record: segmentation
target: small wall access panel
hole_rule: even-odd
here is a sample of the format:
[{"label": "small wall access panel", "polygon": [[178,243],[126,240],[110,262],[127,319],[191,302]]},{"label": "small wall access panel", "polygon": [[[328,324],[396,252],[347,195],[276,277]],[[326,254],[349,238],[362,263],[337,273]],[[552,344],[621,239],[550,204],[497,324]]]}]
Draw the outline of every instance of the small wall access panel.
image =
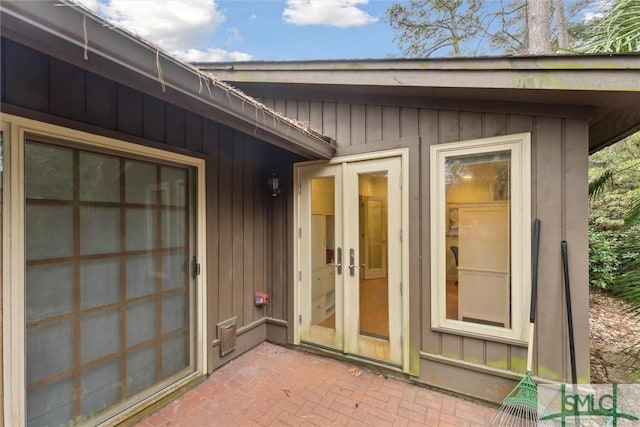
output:
[{"label": "small wall access panel", "polygon": [[217,324],[217,335],[220,342],[220,357],[224,356],[234,351],[236,343],[237,317],[234,317]]}]

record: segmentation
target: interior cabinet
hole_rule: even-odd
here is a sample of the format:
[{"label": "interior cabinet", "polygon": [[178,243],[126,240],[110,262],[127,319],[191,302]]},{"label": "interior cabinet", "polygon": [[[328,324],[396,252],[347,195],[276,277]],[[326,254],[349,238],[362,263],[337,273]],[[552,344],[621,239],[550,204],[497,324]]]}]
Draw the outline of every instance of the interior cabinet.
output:
[{"label": "interior cabinet", "polygon": [[504,203],[488,203],[467,206],[463,205],[458,206],[458,239],[459,253],[458,276],[458,319],[467,321],[510,328],[510,229],[508,205]]},{"label": "interior cabinet", "polygon": [[335,310],[335,270],[333,257],[334,249],[334,219],[333,215],[317,214],[312,214],[312,239],[311,257],[312,273],[311,277],[312,319],[313,324],[320,324],[333,314]]},{"label": "interior cabinet", "polygon": [[312,272],[312,294],[313,304],[312,321],[317,324],[322,322],[332,315],[335,310],[335,273],[332,265],[327,265]]}]

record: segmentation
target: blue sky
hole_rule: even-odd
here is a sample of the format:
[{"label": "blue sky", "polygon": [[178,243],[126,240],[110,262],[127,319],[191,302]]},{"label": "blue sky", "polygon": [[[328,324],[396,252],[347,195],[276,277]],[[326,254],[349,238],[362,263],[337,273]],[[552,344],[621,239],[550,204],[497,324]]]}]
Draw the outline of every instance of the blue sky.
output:
[{"label": "blue sky", "polygon": [[136,33],[181,58],[190,61],[286,60],[386,58],[399,55],[390,26],[383,20],[385,11],[393,4],[393,0],[77,0],[104,18]]},{"label": "blue sky", "polygon": [[[135,33],[182,59],[190,62],[264,60],[363,59],[397,57],[401,55],[400,50],[393,40],[394,32],[384,18],[386,10],[394,3],[401,3],[407,0],[75,0],[109,21]],[[581,13],[581,19],[589,19],[590,15],[599,14],[612,0],[588,0],[589,7]],[[477,54],[490,54],[484,47],[473,41]],[[498,0],[487,0],[489,9],[497,9],[500,4]],[[566,6],[578,0],[565,0]],[[447,55],[442,51],[437,51],[438,55]]]}]

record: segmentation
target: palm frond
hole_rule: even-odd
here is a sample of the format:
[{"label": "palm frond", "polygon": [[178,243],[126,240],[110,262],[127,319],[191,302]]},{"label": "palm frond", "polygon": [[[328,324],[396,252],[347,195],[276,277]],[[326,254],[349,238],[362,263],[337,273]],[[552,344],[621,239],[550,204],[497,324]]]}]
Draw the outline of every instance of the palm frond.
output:
[{"label": "palm frond", "polygon": [[635,317],[640,317],[640,270],[637,269],[631,270],[620,276],[617,284],[616,285],[616,294],[628,303],[628,307],[627,311]]},{"label": "palm frond", "polygon": [[589,183],[589,190],[588,192],[590,201],[591,200],[595,199],[599,194],[612,185],[614,177],[615,172],[611,169],[607,169],[600,175],[591,181]]},{"label": "palm frond", "polygon": [[640,50],[640,21],[637,16],[640,16],[640,2],[637,0],[617,0],[603,18],[590,28],[588,40],[581,50],[587,53],[608,52],[635,52]]},{"label": "palm frond", "polygon": [[[614,290],[614,292],[628,303],[628,307],[627,311],[636,317],[640,317],[640,257],[634,255],[633,258],[627,260],[621,273],[618,277]],[[621,249],[625,252],[631,254],[640,254],[640,242],[634,239],[626,243]]]},{"label": "palm frond", "polygon": [[625,225],[628,226],[634,225],[640,223],[640,193],[638,196],[634,199],[630,208],[625,217]]}]

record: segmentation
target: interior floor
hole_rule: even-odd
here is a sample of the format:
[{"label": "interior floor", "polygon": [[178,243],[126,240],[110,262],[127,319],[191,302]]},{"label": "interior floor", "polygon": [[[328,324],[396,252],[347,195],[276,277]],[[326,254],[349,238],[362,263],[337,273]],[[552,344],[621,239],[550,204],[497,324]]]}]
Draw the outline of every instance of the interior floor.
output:
[{"label": "interior floor", "polygon": [[[379,338],[388,339],[389,335],[389,315],[387,278],[360,280],[360,302],[359,306],[360,312],[360,333],[362,334]],[[322,327],[335,328],[335,313],[321,323]]]},{"label": "interior floor", "polygon": [[[361,334],[388,339],[389,330],[387,278],[379,279],[360,280],[360,316]],[[458,319],[458,286],[455,281],[447,281],[446,292],[446,315],[448,319]],[[335,328],[335,314],[334,313],[319,325],[330,328]]]}]

